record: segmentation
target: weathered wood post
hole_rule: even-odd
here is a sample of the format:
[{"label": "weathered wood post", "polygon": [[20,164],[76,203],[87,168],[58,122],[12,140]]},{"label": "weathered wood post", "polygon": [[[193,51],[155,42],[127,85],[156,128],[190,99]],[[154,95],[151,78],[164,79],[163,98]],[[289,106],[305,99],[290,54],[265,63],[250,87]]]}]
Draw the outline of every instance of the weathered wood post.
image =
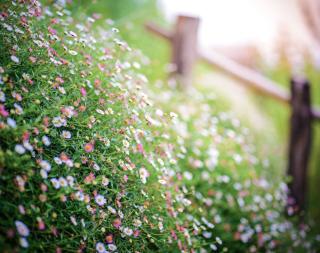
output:
[{"label": "weathered wood post", "polygon": [[307,184],[307,170],[311,144],[311,132],[312,114],[310,96],[310,87],[309,82],[303,79],[291,79],[291,117],[289,150],[288,173],[292,180],[289,184],[289,193],[288,206],[293,207],[295,212],[302,211],[305,207]]},{"label": "weathered wood post", "polygon": [[183,87],[187,87],[191,86],[192,80],[192,73],[194,64],[197,58],[197,38],[199,23],[199,18],[187,16],[178,16],[176,23],[175,30],[172,35],[172,58],[171,60],[174,65],[175,69],[173,73],[179,82]]}]

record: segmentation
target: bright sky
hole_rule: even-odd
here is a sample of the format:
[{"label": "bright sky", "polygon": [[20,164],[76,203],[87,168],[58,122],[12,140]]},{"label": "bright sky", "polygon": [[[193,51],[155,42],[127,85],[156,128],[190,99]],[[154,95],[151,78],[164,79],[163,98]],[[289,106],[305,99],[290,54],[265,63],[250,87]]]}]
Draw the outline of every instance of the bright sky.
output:
[{"label": "bright sky", "polygon": [[305,32],[303,25],[302,18],[296,4],[296,0],[160,0],[160,6],[164,11],[165,15],[171,20],[178,14],[186,14],[201,17],[201,24],[199,33],[200,43],[205,46],[226,46],[244,44],[255,44],[262,50],[271,50],[274,46],[277,36],[285,31],[285,33],[292,37],[297,37],[297,40],[306,40],[310,37]]}]

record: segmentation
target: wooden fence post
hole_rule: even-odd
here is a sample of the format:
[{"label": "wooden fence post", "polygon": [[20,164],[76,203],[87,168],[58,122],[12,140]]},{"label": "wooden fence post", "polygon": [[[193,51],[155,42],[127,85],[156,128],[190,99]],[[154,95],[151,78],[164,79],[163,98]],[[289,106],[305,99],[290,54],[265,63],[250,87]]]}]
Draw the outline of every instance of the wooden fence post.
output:
[{"label": "wooden fence post", "polygon": [[173,33],[172,42],[172,62],[175,66],[175,70],[173,73],[179,82],[183,87],[187,87],[191,86],[192,80],[192,72],[194,64],[197,58],[197,36],[199,24],[199,18],[186,16],[178,16],[175,29]]},{"label": "wooden fence post", "polygon": [[311,129],[312,117],[310,95],[310,86],[308,81],[300,79],[291,79],[291,117],[289,150],[288,173],[292,180],[289,184],[289,193],[288,206],[293,207],[295,212],[303,211],[305,207],[307,184],[307,169],[311,146]]}]

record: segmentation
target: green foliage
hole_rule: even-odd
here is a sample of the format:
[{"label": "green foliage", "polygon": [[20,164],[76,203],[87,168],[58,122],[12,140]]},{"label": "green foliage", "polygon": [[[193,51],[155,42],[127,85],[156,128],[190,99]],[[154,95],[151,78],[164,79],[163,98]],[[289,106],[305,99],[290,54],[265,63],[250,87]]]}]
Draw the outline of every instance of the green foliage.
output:
[{"label": "green foliage", "polygon": [[[178,247],[193,248],[187,228],[192,225],[185,219],[185,203],[178,201],[168,204],[164,195],[171,194],[174,199],[178,196],[183,200],[184,193],[173,184],[175,175],[168,176],[167,170],[174,167],[174,158],[162,152],[169,145],[161,135],[150,127],[149,118],[153,111],[147,97],[140,88],[146,77],[136,73],[135,68],[139,68],[136,55],[128,45],[117,37],[117,29],[110,28],[99,33],[99,39],[95,39],[90,31],[93,27],[94,18],[90,17],[81,24],[76,22],[67,10],[58,5],[42,8],[37,1],[26,5],[9,3],[2,3],[1,46],[3,50],[1,57],[1,205],[1,234],[0,247],[6,252],[18,251],[21,246],[31,251],[72,251],[76,249],[92,251],[97,247],[100,253],[105,246],[111,251],[160,251],[167,252],[169,248],[173,250]],[[176,241],[168,243],[168,239],[174,232]],[[189,244],[183,242],[189,240]]]},{"label": "green foliage", "polygon": [[[283,215],[286,187],[283,182],[267,182],[265,175],[269,159],[258,159],[248,131],[232,114],[222,112],[219,103],[210,92],[193,90],[187,94],[178,94],[160,83],[153,89],[148,89],[146,77],[138,72],[140,68],[153,72],[139,51],[131,49],[109,22],[99,28],[104,17],[94,14],[99,8],[87,12],[93,15],[85,18],[83,8],[91,8],[86,1],[80,6],[71,5],[69,10],[57,4],[40,6],[39,2],[16,3],[7,1],[1,3],[0,45],[2,50],[0,64],[0,247],[3,252],[147,252],[314,252],[319,243],[309,232],[310,226],[306,224],[298,229],[294,218]],[[118,6],[117,0],[107,4]]]}]

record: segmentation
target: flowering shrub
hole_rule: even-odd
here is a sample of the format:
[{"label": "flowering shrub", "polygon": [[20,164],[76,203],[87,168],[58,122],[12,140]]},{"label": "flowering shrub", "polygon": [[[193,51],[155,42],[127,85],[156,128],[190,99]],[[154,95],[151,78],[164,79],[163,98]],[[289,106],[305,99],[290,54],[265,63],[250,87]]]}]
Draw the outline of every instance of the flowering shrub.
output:
[{"label": "flowering shrub", "polygon": [[[176,140],[182,152],[178,161],[178,165],[184,186],[194,189],[190,198],[192,204],[191,208],[198,208],[201,214],[200,220],[213,223],[212,230],[203,231],[202,235],[209,243],[210,249],[214,251],[241,252],[315,252],[320,246],[320,237],[314,234],[310,225],[303,223],[298,226],[299,220],[294,215],[291,207],[284,214],[287,198],[287,187],[285,183],[277,180],[275,175],[269,175],[273,165],[266,159],[259,159],[253,146],[250,142],[250,136],[248,130],[230,113],[221,112],[215,95],[207,90],[200,92],[194,89],[188,94],[177,96],[176,92],[161,88],[155,92],[153,99],[164,108],[175,109],[178,116],[174,124],[170,124],[171,138]],[[217,234],[222,242],[215,239]]]},{"label": "flowering shrub", "polygon": [[265,179],[258,169],[263,167],[246,140],[248,136],[238,121],[225,114],[209,109],[215,104],[209,97],[193,90],[192,100],[186,101],[170,90],[160,90],[150,94],[164,110],[156,109],[145,92],[146,78],[137,72],[140,67],[139,55],[120,39],[115,28],[110,27],[97,33],[93,25],[98,16],[88,17],[83,23],[75,21],[70,12],[59,5],[41,6],[38,1],[1,2],[0,44],[2,49],[0,63],[0,211],[0,248],[5,252],[76,252],[208,252],[213,251],[246,252],[305,250],[312,251],[316,246],[315,241],[307,237],[308,225],[299,230],[282,213],[285,195],[285,184],[272,184]]},{"label": "flowering shrub", "polygon": [[[150,126],[153,112],[148,98],[141,89],[141,84],[146,81],[144,76],[137,74],[135,70],[140,66],[133,51],[117,37],[117,29],[112,28],[100,32],[96,38],[91,30],[96,17],[88,17],[83,24],[75,21],[67,10],[58,5],[43,8],[38,1],[9,2],[1,3],[1,42],[0,139],[1,144],[0,161],[1,216],[0,227],[0,248],[9,253],[25,249],[31,252],[40,251],[59,251],[136,252],[188,250],[201,246],[201,238],[190,230],[194,222],[188,220],[185,208],[190,202],[185,195],[185,190],[175,183],[177,176],[174,172],[177,160],[169,154],[170,146],[163,134]],[[170,114],[161,117],[170,119]]]}]

